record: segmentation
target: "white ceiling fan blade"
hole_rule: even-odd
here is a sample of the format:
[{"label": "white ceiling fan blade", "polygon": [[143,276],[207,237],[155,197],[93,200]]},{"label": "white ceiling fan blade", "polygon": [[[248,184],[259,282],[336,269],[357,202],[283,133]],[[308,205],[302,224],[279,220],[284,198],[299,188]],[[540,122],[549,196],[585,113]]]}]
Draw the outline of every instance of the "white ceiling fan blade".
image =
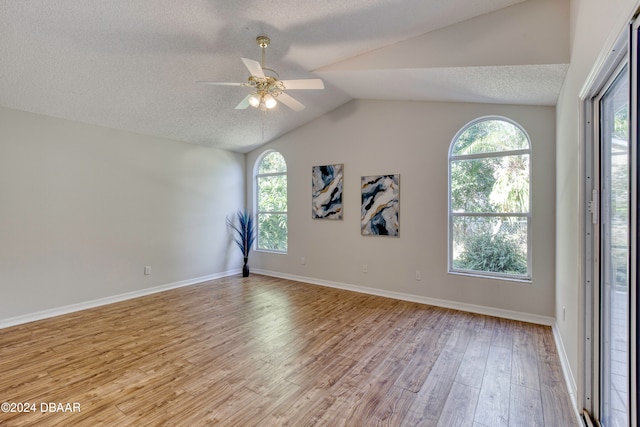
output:
[{"label": "white ceiling fan blade", "polygon": [[201,84],[208,85],[212,85],[231,86],[241,86],[244,84],[242,83],[228,82],[224,82],[204,81],[196,81],[196,83]]},{"label": "white ceiling fan blade", "polygon": [[277,96],[277,100],[281,102],[288,107],[297,112],[301,111],[306,108],[305,107],[304,105],[292,97],[285,93],[281,93],[281,94]]},{"label": "white ceiling fan blade", "polygon": [[235,108],[236,109],[245,109],[250,105],[249,102],[249,98],[250,98],[252,94],[248,94]]},{"label": "white ceiling fan blade", "polygon": [[322,79],[299,79],[297,80],[281,80],[287,90],[308,89],[324,89],[324,85]]},{"label": "white ceiling fan blade", "polygon": [[265,78],[265,75],[260,63],[254,60],[249,59],[245,58],[241,58],[241,59],[249,71],[252,76],[260,77],[261,78]]}]

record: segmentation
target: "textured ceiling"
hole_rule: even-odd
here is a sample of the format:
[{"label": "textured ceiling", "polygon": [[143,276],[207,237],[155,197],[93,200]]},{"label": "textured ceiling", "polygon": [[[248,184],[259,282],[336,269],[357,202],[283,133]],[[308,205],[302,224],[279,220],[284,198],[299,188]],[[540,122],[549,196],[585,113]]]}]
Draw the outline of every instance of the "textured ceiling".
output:
[{"label": "textured ceiling", "polygon": [[[178,1],[174,0],[50,0],[46,2],[15,0],[0,1],[0,106],[225,149],[246,152],[285,133],[355,98],[460,101],[554,105],[569,61],[537,60],[530,64],[427,64],[407,66],[385,59],[384,49],[404,45],[424,34],[442,34],[445,29],[476,17],[490,16],[523,0],[352,0],[348,1],[288,0],[263,1],[241,0]],[[198,85],[197,80],[244,82],[249,75],[239,58],[244,57],[260,60],[260,50],[254,39],[263,33],[273,40],[266,53],[266,64],[285,79],[322,77],[326,90],[288,92],[308,107],[297,113],[281,105],[265,114],[256,109],[234,110],[248,92],[247,88]],[[349,61],[373,54],[371,61],[367,57],[354,65]],[[556,2],[564,0],[526,0],[530,2]],[[376,51],[384,54],[376,60]]]}]

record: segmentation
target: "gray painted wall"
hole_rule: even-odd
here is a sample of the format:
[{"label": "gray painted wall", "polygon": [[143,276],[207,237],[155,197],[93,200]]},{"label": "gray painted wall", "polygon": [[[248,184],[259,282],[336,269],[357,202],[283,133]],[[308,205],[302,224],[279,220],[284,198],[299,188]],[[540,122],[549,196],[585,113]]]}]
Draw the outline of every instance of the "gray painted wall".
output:
[{"label": "gray painted wall", "polygon": [[[242,264],[236,249],[229,245],[224,217],[244,205],[245,155],[47,117],[0,107],[0,320],[132,292],[237,269]],[[143,268],[152,266],[152,274],[145,277]]]},{"label": "gray painted wall", "polygon": [[[277,149],[288,162],[289,216],[289,249],[286,255],[263,252],[252,253],[251,266],[268,271],[379,290],[550,317],[554,315],[555,226],[555,109],[551,107],[359,100],[351,102],[247,155],[248,200],[253,201],[252,171],[257,158],[267,149]],[[454,275],[447,273],[447,186],[449,145],[458,131],[471,120],[488,115],[500,115],[516,121],[527,131],[532,141],[533,249],[533,281],[527,283]],[[400,173],[400,238],[366,237],[360,235],[360,176]],[[311,216],[311,166],[344,163],[344,219],[340,221],[313,220]],[[415,270],[421,271],[422,280],[416,281]],[[362,264],[368,264],[368,273],[362,273]],[[301,265],[301,257],[305,257],[306,265]]]}]

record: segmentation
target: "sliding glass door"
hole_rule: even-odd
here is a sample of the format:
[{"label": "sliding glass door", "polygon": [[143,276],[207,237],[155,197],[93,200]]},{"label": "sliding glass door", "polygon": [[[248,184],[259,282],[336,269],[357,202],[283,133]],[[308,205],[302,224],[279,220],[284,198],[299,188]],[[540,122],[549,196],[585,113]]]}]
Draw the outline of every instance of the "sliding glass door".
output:
[{"label": "sliding glass door", "polygon": [[605,427],[638,426],[637,398],[637,244],[638,238],[637,215],[637,147],[638,75],[637,46],[638,24],[634,23],[611,51],[611,57],[594,84],[590,97],[585,100],[586,128],[591,147],[586,153],[586,195],[590,200],[585,228],[585,310],[584,397],[585,419]]},{"label": "sliding glass door", "polygon": [[630,175],[631,167],[629,145],[629,67],[625,65],[616,74],[600,98],[598,111],[600,125],[599,140],[600,213],[600,269],[599,273],[600,323],[600,422],[604,427],[629,426],[630,398],[629,390],[630,376],[629,318],[630,254]]}]

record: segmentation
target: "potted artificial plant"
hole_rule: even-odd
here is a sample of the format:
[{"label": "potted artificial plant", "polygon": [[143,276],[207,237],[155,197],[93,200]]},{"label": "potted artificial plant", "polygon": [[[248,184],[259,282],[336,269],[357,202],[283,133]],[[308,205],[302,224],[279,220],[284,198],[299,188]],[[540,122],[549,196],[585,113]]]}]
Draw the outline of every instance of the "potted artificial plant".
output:
[{"label": "potted artificial plant", "polygon": [[248,277],[249,275],[248,257],[254,241],[256,230],[254,220],[251,212],[240,210],[236,214],[237,224],[233,217],[231,218],[227,217],[227,223],[232,231],[234,241],[240,249],[243,255],[244,263],[242,273],[243,271],[243,277]]}]

